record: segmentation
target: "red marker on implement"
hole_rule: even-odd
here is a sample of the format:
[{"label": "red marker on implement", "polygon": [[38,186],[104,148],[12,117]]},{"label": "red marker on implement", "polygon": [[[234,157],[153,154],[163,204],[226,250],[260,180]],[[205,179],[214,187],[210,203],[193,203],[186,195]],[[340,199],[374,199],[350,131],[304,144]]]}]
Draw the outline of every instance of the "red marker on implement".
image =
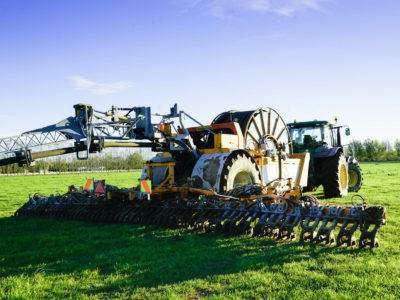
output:
[{"label": "red marker on implement", "polygon": [[141,192],[143,192],[151,194],[151,181],[149,180],[141,180]]},{"label": "red marker on implement", "polygon": [[90,190],[91,189],[92,179],[88,179],[84,188],[84,190]]}]

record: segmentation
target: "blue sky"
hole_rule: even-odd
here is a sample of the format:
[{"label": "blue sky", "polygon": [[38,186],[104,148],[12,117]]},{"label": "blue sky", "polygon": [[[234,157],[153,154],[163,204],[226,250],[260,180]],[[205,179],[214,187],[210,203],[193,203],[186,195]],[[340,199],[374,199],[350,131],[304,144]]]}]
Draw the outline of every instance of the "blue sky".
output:
[{"label": "blue sky", "polygon": [[90,103],[100,110],[105,110],[114,105],[122,107],[133,106],[151,106],[153,110],[162,113],[167,112],[169,105],[177,102],[180,108],[204,123],[209,123],[220,112],[232,109],[247,110],[265,106],[273,107],[288,121],[339,118],[339,122],[350,125],[353,138],[400,139],[400,0],[170,0],[58,1],[0,0],[0,136],[8,136],[56,122],[74,113],[72,105],[81,102]]}]

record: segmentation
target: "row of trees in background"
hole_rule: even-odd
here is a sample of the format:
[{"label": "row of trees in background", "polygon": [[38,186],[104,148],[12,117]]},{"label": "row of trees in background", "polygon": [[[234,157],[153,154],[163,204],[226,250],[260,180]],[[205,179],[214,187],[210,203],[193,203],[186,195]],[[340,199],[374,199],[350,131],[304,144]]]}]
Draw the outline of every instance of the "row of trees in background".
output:
[{"label": "row of trees in background", "polygon": [[352,141],[350,145],[349,144],[348,154],[353,156],[353,147],[356,158],[360,161],[400,161],[400,141],[398,138],[393,144],[388,141],[380,142],[377,140],[367,139],[363,142],[356,140]]},{"label": "row of trees in background", "polygon": [[47,159],[37,160],[32,166],[26,167],[20,167],[16,164],[9,165],[1,167],[1,173],[4,174],[29,172],[33,173],[40,172],[68,172],[91,171],[116,170],[121,170],[142,169],[145,163],[145,161],[141,153],[134,153],[125,157],[105,156],[93,156],[86,160],[79,160],[75,159],[69,160],[63,158]]}]

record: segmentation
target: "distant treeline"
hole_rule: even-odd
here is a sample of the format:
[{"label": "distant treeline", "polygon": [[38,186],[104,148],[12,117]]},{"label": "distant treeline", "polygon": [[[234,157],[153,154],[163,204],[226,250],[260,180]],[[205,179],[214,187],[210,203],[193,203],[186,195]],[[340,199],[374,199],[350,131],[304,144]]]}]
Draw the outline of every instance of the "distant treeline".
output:
[{"label": "distant treeline", "polygon": [[1,173],[4,174],[28,172],[34,173],[46,171],[53,172],[70,172],[89,171],[112,170],[142,169],[145,163],[145,161],[141,153],[134,153],[126,157],[105,156],[99,157],[91,157],[86,160],[79,160],[75,159],[69,160],[61,158],[37,160],[32,166],[26,167],[20,167],[16,164],[9,165],[1,167]]},{"label": "distant treeline", "polygon": [[400,161],[400,140],[397,138],[394,144],[392,144],[388,141],[381,142],[377,140],[367,139],[363,142],[357,140],[353,140],[349,146],[348,153],[349,155],[353,155],[353,145],[356,158],[360,161]]}]

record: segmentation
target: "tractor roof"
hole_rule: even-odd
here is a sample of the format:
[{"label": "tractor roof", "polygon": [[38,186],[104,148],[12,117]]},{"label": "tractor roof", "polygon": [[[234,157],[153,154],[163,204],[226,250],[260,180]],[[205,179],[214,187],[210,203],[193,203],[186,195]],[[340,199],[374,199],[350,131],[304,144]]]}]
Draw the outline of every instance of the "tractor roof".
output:
[{"label": "tractor roof", "polygon": [[328,121],[304,121],[306,122],[301,122],[287,123],[287,126],[293,128],[311,127],[315,127],[324,126],[330,124]]}]

